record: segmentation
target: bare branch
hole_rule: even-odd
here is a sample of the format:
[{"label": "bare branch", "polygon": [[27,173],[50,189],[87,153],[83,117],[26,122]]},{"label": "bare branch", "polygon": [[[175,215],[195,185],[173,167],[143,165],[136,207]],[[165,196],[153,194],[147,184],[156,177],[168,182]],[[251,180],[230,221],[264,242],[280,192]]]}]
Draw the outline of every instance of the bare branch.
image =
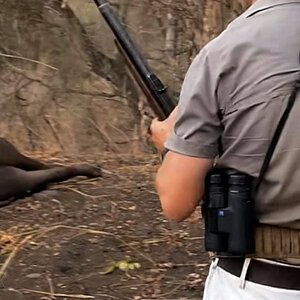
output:
[{"label": "bare branch", "polygon": [[4,53],[0,53],[0,56],[8,58],[24,60],[25,61],[31,62],[37,64],[42,65],[53,70],[58,71],[58,68],[55,67],[45,63],[39,61],[24,57],[15,55],[12,55]]}]

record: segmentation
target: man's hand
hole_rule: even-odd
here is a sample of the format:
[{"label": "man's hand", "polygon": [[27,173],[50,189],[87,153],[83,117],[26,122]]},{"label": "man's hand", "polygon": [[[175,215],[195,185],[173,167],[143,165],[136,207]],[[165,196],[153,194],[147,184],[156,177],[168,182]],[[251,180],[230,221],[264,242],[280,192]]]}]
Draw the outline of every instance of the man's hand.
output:
[{"label": "man's hand", "polygon": [[164,148],[164,144],[168,137],[174,126],[177,112],[177,107],[175,107],[175,108],[172,112],[168,118],[163,121],[158,121],[157,119],[153,119],[153,120],[150,127],[151,135],[151,139],[154,145],[157,149],[157,150],[161,152]]}]

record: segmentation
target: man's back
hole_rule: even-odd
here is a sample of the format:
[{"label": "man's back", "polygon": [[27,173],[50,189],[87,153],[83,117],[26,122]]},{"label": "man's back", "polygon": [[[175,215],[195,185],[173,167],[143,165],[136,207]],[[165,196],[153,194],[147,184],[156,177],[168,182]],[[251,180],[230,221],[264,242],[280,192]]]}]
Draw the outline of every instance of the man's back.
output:
[{"label": "man's back", "polygon": [[[208,45],[207,51],[218,64],[219,80],[217,90],[217,96],[223,128],[222,141],[223,153],[218,165],[237,169],[257,177],[267,149],[280,117],[285,107],[295,79],[299,76],[300,66],[299,56],[300,52],[300,1],[282,0],[259,0],[247,11],[233,22],[229,26],[218,38]],[[265,223],[300,228],[300,123],[300,95],[299,95],[277,147],[272,162],[266,175],[266,179],[261,188],[257,203],[257,210],[260,222]]]}]

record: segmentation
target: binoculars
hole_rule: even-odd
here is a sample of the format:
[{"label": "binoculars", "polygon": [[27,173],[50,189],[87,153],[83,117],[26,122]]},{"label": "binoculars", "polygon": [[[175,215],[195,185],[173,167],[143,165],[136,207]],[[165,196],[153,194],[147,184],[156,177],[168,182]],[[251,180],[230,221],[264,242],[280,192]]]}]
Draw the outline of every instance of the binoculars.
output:
[{"label": "binoculars", "polygon": [[211,251],[219,253],[220,255],[225,254],[240,256],[247,254],[254,253],[255,249],[255,226],[256,222],[254,202],[252,198],[252,193],[254,178],[248,175],[232,169],[219,169],[215,168],[207,175],[206,180],[204,202],[202,209],[205,221],[205,247],[207,251]]}]

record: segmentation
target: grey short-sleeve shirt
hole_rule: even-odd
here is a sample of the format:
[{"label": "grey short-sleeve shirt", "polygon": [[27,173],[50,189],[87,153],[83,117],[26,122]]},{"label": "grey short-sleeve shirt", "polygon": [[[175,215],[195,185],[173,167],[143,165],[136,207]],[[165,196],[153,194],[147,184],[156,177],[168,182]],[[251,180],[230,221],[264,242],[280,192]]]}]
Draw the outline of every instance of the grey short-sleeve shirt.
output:
[{"label": "grey short-sleeve shirt", "polygon": [[[236,169],[254,176],[258,175],[267,149],[294,82],[300,71],[299,53],[300,49],[300,0],[258,0],[244,13],[230,24],[225,31],[203,48],[192,63],[185,77],[180,98],[177,120],[174,129],[165,145],[169,150],[189,156],[214,159],[218,154],[218,141],[220,137],[223,152],[218,162],[220,166]],[[299,96],[280,141],[258,198],[257,211],[261,222],[300,228],[300,157],[300,96]]]}]

